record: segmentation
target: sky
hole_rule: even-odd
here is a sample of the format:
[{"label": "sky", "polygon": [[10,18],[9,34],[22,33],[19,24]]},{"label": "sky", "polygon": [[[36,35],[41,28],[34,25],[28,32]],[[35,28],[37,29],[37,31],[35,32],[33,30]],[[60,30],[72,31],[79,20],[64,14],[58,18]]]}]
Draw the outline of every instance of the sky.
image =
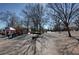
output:
[{"label": "sky", "polygon": [[[25,3],[0,3],[0,12],[3,11],[8,11],[6,10],[16,13],[17,16],[24,16],[22,14],[22,10],[26,9],[25,8],[26,3],[25,5]],[[47,30],[48,27],[52,28],[50,27],[51,25],[51,23],[53,19],[51,21],[50,18],[52,18],[47,16],[48,18],[47,21],[49,19],[48,23],[44,26]],[[6,23],[1,21],[0,22],[0,29],[6,27]],[[67,8],[69,9],[68,12],[70,9],[69,5]],[[78,5],[79,5],[78,3],[76,9],[77,8],[79,7]],[[51,11],[52,10],[48,9],[46,10]],[[45,4],[42,5],[47,6]],[[64,8],[64,5],[63,6]],[[47,12],[48,11],[46,11],[46,12]],[[53,24],[53,23],[52,22],[52,24]],[[45,17],[46,17],[46,16],[45,16]]]},{"label": "sky", "polygon": [[[24,16],[22,14],[22,10],[24,10],[26,5],[25,3],[0,3],[0,12],[3,11],[10,11],[14,13],[16,13],[17,16]],[[0,19],[0,29],[3,28],[5,28],[6,27],[6,23],[1,21]],[[50,25],[49,23],[51,22],[49,22],[44,26],[46,29],[51,26]],[[45,4],[44,5],[45,7]]]},{"label": "sky", "polygon": [[[17,4],[15,3],[0,3],[0,11],[7,11],[8,10],[12,12],[15,12],[18,16],[21,15],[22,10],[25,8],[25,4],[20,3],[22,4],[18,3]],[[1,21],[0,22],[0,29],[5,27],[6,25],[6,23]]]},{"label": "sky", "polygon": [[25,8],[25,4],[19,3],[0,3],[0,11],[8,10],[11,11],[19,13]]}]

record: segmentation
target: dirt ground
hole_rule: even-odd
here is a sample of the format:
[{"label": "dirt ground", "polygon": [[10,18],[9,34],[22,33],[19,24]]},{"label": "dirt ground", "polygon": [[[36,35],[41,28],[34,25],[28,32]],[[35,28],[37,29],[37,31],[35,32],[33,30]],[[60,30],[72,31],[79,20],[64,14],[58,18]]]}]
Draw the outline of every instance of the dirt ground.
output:
[{"label": "dirt ground", "polygon": [[[70,37],[72,38],[68,37],[67,32],[59,32],[61,33],[57,32],[48,32],[47,34],[43,34],[48,38],[48,44],[47,42],[48,46],[47,45],[48,49],[45,51],[48,53],[44,53],[46,54],[59,55],[79,55],[79,41],[78,43],[79,37],[79,32],[78,31],[74,32],[76,31],[71,31],[72,37]],[[47,51],[48,51],[49,52],[47,52]]]},{"label": "dirt ground", "polygon": [[[72,36],[70,39],[67,35],[67,32],[59,32],[61,33],[57,32],[48,32],[43,34],[37,39],[36,46],[36,55],[79,55],[79,41],[78,43],[79,36],[79,32],[77,31],[71,31]],[[6,39],[0,38],[0,55],[32,55],[33,51],[31,50],[33,50],[32,46],[34,45],[30,45],[30,41],[27,40],[28,39],[30,40],[31,38],[29,35],[28,37],[30,37],[30,39],[28,38],[26,38],[28,36],[23,36],[15,39]],[[29,50],[28,48],[29,46]]]}]

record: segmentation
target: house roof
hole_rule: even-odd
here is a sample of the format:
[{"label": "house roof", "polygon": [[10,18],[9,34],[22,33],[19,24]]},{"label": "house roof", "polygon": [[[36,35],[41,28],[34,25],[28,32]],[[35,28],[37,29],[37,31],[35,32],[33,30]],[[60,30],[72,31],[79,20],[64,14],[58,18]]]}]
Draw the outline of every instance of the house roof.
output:
[{"label": "house roof", "polygon": [[11,30],[15,30],[15,28],[11,27],[8,28]]}]

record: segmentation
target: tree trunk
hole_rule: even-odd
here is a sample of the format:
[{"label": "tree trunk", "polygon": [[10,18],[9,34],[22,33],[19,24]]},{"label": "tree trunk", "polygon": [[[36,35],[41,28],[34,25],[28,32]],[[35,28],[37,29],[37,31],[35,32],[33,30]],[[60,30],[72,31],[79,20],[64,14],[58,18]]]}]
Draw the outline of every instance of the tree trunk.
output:
[{"label": "tree trunk", "polygon": [[71,35],[70,31],[69,26],[67,26],[68,36],[71,37]]}]

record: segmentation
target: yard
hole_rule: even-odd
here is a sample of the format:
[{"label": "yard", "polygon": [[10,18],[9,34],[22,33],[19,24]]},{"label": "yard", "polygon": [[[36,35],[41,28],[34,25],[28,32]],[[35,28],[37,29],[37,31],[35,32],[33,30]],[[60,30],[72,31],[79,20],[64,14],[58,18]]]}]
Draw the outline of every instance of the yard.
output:
[{"label": "yard", "polygon": [[[67,36],[67,32],[59,32],[61,33],[57,32],[48,32],[41,35],[38,39],[40,41],[36,41],[36,54],[39,55],[62,55],[63,54],[68,55],[69,54],[70,55],[75,54],[79,54],[79,44],[78,40],[79,36],[79,32],[77,31],[72,32],[71,30],[72,37],[71,38]],[[0,54],[2,55],[6,55],[4,54],[9,55],[21,55],[19,54],[24,55],[28,55],[33,54],[33,46],[31,42],[31,38],[32,40],[31,35],[22,35],[15,38],[11,39],[0,38]]]}]

